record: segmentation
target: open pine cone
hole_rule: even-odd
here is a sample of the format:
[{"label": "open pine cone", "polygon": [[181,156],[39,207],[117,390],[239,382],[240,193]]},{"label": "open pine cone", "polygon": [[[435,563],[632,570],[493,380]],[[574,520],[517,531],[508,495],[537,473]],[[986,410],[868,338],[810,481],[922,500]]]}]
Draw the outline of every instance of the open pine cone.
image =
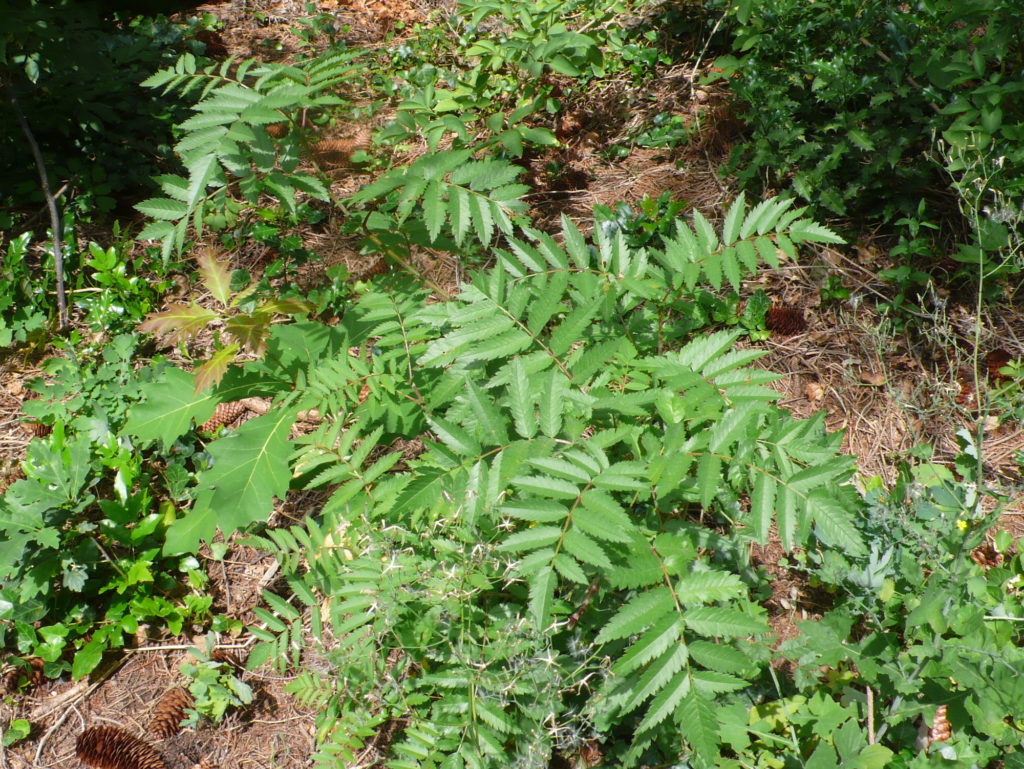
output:
[{"label": "open pine cone", "polygon": [[150,744],[117,727],[102,726],[88,728],[79,737],[76,744],[76,756],[84,763],[98,769],[168,769],[162,758]]}]

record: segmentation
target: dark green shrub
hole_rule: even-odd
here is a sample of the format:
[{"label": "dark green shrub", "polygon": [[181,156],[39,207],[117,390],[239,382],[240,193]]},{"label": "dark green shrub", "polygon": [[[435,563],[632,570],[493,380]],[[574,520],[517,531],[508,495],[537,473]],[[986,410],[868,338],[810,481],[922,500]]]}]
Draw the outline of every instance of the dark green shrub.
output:
[{"label": "dark green shrub", "polygon": [[7,98],[12,89],[42,151],[55,191],[68,182],[67,199],[74,199],[78,211],[113,211],[119,196],[139,197],[130,191],[149,186],[154,167],[170,150],[170,126],[185,108],[138,85],[147,75],[173,61],[184,42],[181,30],[170,22],[142,17],[122,23],[102,16],[96,5],[69,0],[25,0],[5,5],[3,31],[0,37],[0,81],[5,87],[4,108],[0,110],[0,168],[5,169],[0,182],[0,202],[18,207],[42,205],[39,181],[24,135]]},{"label": "dark green shrub", "polygon": [[743,182],[792,189],[803,198],[839,214],[887,220],[916,212],[920,200],[948,190],[948,178],[931,155],[937,133],[957,146],[998,147],[996,155],[1019,155],[1012,145],[1023,135],[1024,105],[1018,96],[1024,84],[1014,81],[1011,72],[1019,72],[1022,55],[1019,5],[1005,0],[942,0],[904,4],[850,0],[827,3],[786,0],[755,4],[731,17],[735,56],[721,57],[718,64],[735,75],[732,86],[750,136],[733,154],[733,168]]}]

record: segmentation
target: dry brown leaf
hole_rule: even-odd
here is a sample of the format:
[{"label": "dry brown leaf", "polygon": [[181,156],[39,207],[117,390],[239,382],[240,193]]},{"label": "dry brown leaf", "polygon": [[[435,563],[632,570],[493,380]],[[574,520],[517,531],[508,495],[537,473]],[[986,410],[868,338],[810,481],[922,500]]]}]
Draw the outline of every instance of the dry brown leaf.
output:
[{"label": "dry brown leaf", "polygon": [[824,394],[824,390],[821,384],[817,382],[811,382],[806,385],[804,392],[807,399],[812,403],[821,399]]},{"label": "dry brown leaf", "polygon": [[861,382],[871,386],[881,386],[885,384],[886,380],[884,373],[871,371],[861,371],[860,378]]}]

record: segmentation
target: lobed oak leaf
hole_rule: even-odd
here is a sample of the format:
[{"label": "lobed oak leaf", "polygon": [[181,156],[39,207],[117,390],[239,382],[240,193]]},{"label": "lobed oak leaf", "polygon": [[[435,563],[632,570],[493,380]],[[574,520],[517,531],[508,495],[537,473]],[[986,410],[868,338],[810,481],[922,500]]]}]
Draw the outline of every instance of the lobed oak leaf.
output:
[{"label": "lobed oak leaf", "polygon": [[257,354],[262,354],[265,350],[272,318],[269,313],[258,311],[254,313],[234,316],[225,322],[225,332],[229,334],[244,347]]},{"label": "lobed oak leaf", "polygon": [[285,314],[291,315],[305,313],[311,313],[315,309],[312,303],[304,300],[294,299],[276,299],[267,302],[260,306],[259,312]]},{"label": "lobed oak leaf", "polygon": [[230,363],[234,361],[239,349],[238,344],[232,344],[217,350],[210,359],[206,361],[195,369],[195,393],[197,394],[220,382],[227,370]]},{"label": "lobed oak leaf", "polygon": [[193,302],[188,304],[180,303],[169,306],[167,310],[150,314],[139,326],[139,331],[150,333],[166,337],[165,343],[172,346],[195,337],[201,331],[217,318],[216,314]]},{"label": "lobed oak leaf", "polygon": [[213,296],[223,305],[228,306],[230,298],[230,286],[231,272],[229,268],[230,260],[227,255],[219,254],[212,248],[206,248],[199,252],[197,259],[201,280]]}]

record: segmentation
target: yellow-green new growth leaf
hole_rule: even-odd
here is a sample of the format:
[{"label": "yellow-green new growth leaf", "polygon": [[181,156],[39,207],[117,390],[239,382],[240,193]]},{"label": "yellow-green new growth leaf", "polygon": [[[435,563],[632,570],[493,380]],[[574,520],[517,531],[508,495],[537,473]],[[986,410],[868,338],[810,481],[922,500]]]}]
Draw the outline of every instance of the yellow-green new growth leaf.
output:
[{"label": "yellow-green new growth leaf", "polygon": [[232,317],[225,322],[225,331],[238,341],[241,345],[257,355],[262,355],[266,348],[266,341],[269,334],[272,319],[269,313],[260,311],[247,314],[243,314]]},{"label": "yellow-green new growth leaf", "polygon": [[216,318],[216,314],[194,303],[187,304],[181,303],[172,305],[165,311],[150,314],[138,327],[140,332],[157,334],[165,337],[164,341],[167,345],[172,346],[191,339],[208,326]]},{"label": "yellow-green new growth leaf", "polygon": [[224,254],[218,254],[213,248],[203,248],[197,258],[200,277],[203,283],[213,296],[224,306],[229,305],[230,295],[230,258]]},{"label": "yellow-green new growth leaf", "polygon": [[[276,314],[294,315],[313,312],[315,306],[311,302],[303,300],[289,298],[287,299],[277,299],[268,301],[259,306],[259,312],[265,313]],[[257,284],[252,287],[255,288]]]},{"label": "yellow-green new growth leaf", "polygon": [[239,349],[238,344],[232,344],[216,351],[213,356],[195,369],[195,379],[194,392],[197,394],[220,382],[224,376],[231,362],[235,360]]}]

